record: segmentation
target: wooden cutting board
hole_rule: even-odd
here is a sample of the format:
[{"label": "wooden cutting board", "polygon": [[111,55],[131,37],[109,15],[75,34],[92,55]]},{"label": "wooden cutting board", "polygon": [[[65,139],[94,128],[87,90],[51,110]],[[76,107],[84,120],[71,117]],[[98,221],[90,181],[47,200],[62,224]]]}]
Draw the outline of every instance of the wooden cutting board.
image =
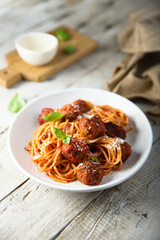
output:
[{"label": "wooden cutting board", "polygon": [[[66,30],[71,34],[71,38],[68,40],[64,42],[59,42],[59,47],[58,52],[55,58],[49,63],[45,65],[41,66],[33,66],[26,63],[21,59],[16,50],[10,52],[5,56],[8,66],[0,71],[0,85],[1,85],[7,88],[11,87],[11,86],[22,79],[39,82],[44,80],[46,79],[55,73],[58,72],[73,63],[85,56],[94,51],[98,48],[98,43],[94,40],[68,27],[63,25],[58,27]],[[72,44],[76,45],[76,49],[77,48],[75,52],[71,54],[66,54],[63,50],[66,45],[70,45]],[[57,29],[53,29],[55,30],[49,31],[49,33],[54,35],[56,30]]]}]

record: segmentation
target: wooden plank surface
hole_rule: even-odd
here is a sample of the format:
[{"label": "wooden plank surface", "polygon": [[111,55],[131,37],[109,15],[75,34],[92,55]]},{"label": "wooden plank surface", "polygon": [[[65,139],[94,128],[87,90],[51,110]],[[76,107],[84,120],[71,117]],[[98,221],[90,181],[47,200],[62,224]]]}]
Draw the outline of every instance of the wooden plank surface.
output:
[{"label": "wooden plank surface", "polygon": [[[0,201],[0,239],[43,239],[136,239],[159,240],[160,208],[159,204],[160,194],[159,154],[160,134],[160,128],[152,123],[152,128],[154,135],[154,144],[149,159],[142,169],[132,178],[119,186],[102,192],[90,193],[68,193],[47,188],[29,179],[19,171],[10,158],[7,147],[7,132],[14,115],[8,112],[7,107],[9,101],[16,92],[26,99],[28,102],[38,96],[54,90],[73,87],[94,87],[104,89],[105,82],[109,79],[115,65],[121,61],[123,54],[120,52],[116,43],[116,37],[119,31],[123,29],[127,23],[128,15],[133,11],[144,7],[159,7],[159,0],[152,1],[146,0],[139,1],[123,0],[116,1],[110,0],[89,1],[91,0],[72,0],[46,1],[32,0],[28,1],[22,0],[2,0],[0,3],[0,25],[1,29],[0,48],[0,68],[5,67],[4,55],[9,51],[14,50],[14,41],[17,36],[28,31],[46,31],[61,24],[65,24],[99,41],[100,46],[99,50],[91,55],[83,59],[45,81],[40,83],[23,81],[18,83],[11,89],[0,88]],[[138,101],[134,102],[143,110],[145,110],[152,105],[147,104],[143,101]]]}]

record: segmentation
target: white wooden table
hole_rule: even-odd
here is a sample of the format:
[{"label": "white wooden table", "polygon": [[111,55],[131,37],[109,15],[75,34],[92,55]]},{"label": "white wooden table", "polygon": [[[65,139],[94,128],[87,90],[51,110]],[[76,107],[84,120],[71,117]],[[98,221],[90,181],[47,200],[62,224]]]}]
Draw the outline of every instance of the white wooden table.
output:
[{"label": "white wooden table", "polygon": [[[15,115],[7,111],[7,105],[14,94],[18,93],[28,101],[28,102],[34,98],[53,90],[76,87],[92,87],[104,89],[104,84],[110,77],[115,65],[121,61],[122,56],[116,43],[116,36],[119,31],[123,29],[127,22],[128,13],[144,7],[160,7],[160,2],[157,0],[152,1],[148,0],[76,0],[0,0],[0,68],[5,67],[4,54],[13,49],[15,38],[22,33],[30,31],[47,31],[61,24],[65,24],[99,41],[100,47],[98,51],[88,56],[64,70],[51,77],[47,81],[39,83],[24,81],[18,83],[10,89],[5,89],[0,86],[0,239],[12,240],[51,239],[102,239],[106,240],[115,239],[122,240],[131,239],[160,240],[160,156],[160,128],[151,122],[154,138],[152,151],[146,163],[139,172],[127,181],[114,188],[100,192],[86,193],[69,193],[48,188],[31,180],[18,170],[12,161],[9,155],[6,141],[8,128]],[[134,102],[144,111],[149,107],[149,104],[139,101]]]}]

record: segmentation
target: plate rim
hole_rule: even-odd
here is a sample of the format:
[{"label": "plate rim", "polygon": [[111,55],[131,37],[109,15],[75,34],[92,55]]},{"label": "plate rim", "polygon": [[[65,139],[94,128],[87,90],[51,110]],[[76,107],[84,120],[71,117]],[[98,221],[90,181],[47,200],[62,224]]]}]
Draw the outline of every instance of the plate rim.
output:
[{"label": "plate rim", "polygon": [[[118,185],[127,180],[140,170],[141,168],[147,160],[149,155],[151,151],[153,140],[153,134],[151,126],[146,116],[143,112],[138,106],[128,99],[118,94],[108,91],[104,89],[88,88],[68,88],[70,89],[65,89],[55,90],[48,93],[42,95],[32,100],[23,107],[16,115],[12,121],[9,127],[7,139],[7,144],[10,156],[15,164],[20,170],[22,172],[28,177],[41,184],[51,188],[56,189],[67,191],[76,192],[88,192],[99,191],[111,188]],[[124,100],[128,102],[135,107],[140,111],[148,126],[149,137],[150,141],[149,142],[149,146],[143,157],[143,158],[135,169],[134,169],[124,177],[121,180],[101,185],[95,185],[91,186],[87,185],[89,187],[87,188],[83,188],[79,189],[77,188],[72,189],[71,187],[66,187],[55,185],[51,183],[48,183],[44,181],[33,176],[22,167],[18,162],[12,151],[11,142],[10,144],[11,138],[12,128],[14,125],[17,119],[29,106],[43,98],[56,94],[65,92],[76,91],[97,91],[105,93],[108,93],[112,95],[115,95]]]}]

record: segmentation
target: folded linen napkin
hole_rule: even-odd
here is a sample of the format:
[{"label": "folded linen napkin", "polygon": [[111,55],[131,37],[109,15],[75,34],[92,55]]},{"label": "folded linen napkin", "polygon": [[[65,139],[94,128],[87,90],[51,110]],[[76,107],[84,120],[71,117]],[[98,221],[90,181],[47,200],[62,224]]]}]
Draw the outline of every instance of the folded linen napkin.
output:
[{"label": "folded linen napkin", "polygon": [[142,10],[132,14],[130,17],[130,23],[128,27],[119,34],[118,39],[118,43],[122,51],[126,54],[120,65],[116,66],[110,81],[106,83],[106,88],[125,97],[130,99],[137,98],[143,98],[148,100],[156,104],[154,107],[147,112],[148,117],[152,120],[159,124],[160,124],[160,11],[148,9],[149,10]]}]

